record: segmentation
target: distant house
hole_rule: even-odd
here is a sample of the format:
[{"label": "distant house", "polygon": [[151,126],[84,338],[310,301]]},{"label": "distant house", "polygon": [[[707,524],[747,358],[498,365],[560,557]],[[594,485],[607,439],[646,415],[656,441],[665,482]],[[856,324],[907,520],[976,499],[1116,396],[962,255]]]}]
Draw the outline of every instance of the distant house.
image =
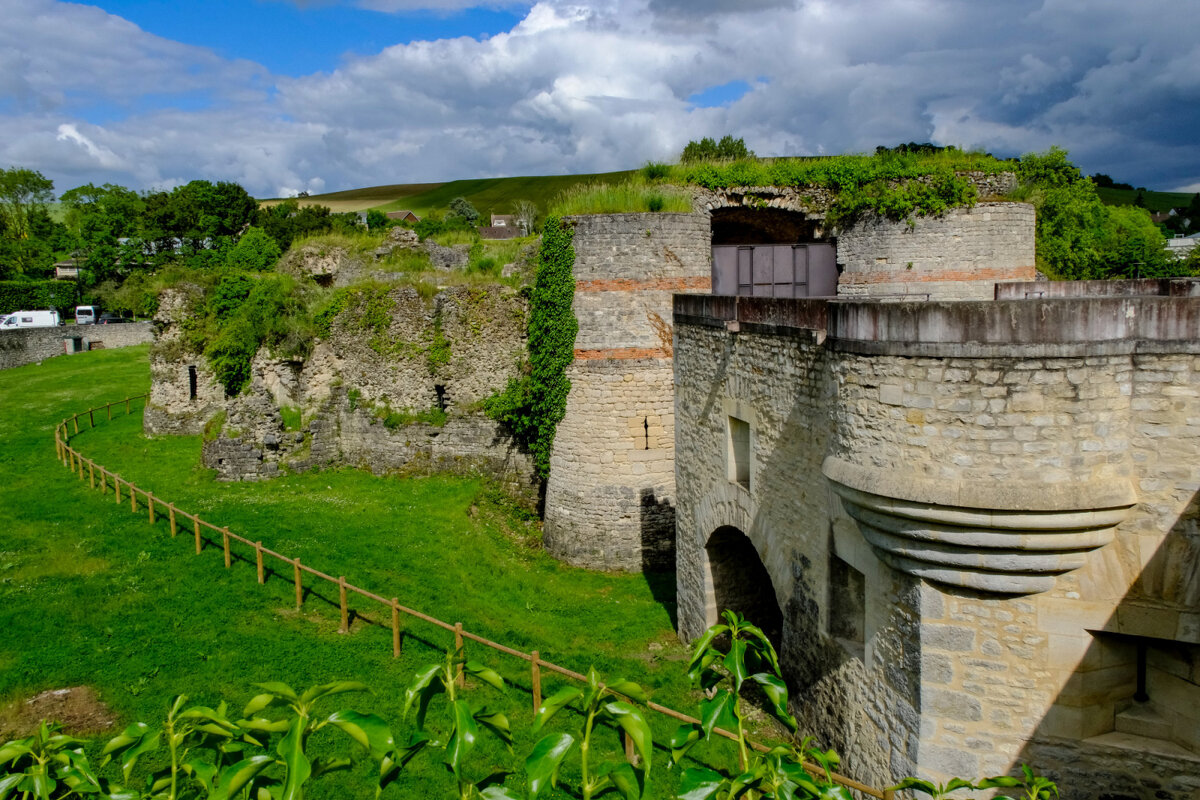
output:
[{"label": "distant house", "polygon": [[79,261],[73,257],[72,258],[57,262],[54,265],[56,280],[77,280],[79,276]]},{"label": "distant house", "polygon": [[1200,244],[1200,233],[1196,233],[1188,236],[1178,235],[1166,241],[1167,250],[1177,257],[1182,258],[1188,256],[1191,251]]},{"label": "distant house", "polygon": [[481,238],[486,239],[497,240],[517,238],[527,234],[514,215],[491,214],[490,221],[490,226],[482,227],[478,229]]},{"label": "distant house", "polygon": [[416,214],[409,210],[400,210],[385,213],[388,219],[415,223],[420,221],[420,219]]},{"label": "distant house", "polygon": [[491,218],[490,227],[519,227],[517,220],[515,215],[511,215],[491,214]]}]

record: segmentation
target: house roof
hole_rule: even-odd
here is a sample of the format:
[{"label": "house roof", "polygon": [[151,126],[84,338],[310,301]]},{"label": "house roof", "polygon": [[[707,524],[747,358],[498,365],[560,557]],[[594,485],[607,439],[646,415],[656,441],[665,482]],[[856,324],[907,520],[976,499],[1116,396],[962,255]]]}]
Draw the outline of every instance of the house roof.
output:
[{"label": "house roof", "polygon": [[415,221],[420,221],[420,217],[410,210],[400,210],[394,211],[386,212],[386,216],[390,219],[406,220],[410,218]]}]

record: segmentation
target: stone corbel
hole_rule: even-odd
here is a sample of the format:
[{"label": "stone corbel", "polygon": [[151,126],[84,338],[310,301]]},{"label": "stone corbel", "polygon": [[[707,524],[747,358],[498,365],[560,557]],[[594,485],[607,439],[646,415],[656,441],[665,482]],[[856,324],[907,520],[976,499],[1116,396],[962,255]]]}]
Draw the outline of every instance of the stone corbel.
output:
[{"label": "stone corbel", "polygon": [[949,585],[1000,594],[1030,594],[1050,590],[1055,576],[1084,566],[1087,553],[1108,543],[1137,500],[1129,480],[1063,484],[1030,484],[1015,482],[987,485],[969,482],[936,481],[898,474],[893,470],[855,464],[830,456],[821,469],[876,555],[889,566],[914,576]]}]

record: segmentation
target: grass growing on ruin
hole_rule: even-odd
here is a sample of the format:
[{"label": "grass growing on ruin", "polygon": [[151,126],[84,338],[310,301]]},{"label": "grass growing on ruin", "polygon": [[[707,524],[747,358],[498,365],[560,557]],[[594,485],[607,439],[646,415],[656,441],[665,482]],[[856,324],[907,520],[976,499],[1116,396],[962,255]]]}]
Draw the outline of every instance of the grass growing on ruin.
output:
[{"label": "grass growing on ruin", "polygon": [[690,212],[692,208],[690,193],[675,187],[654,184],[638,179],[632,179],[619,183],[580,184],[570,188],[557,197],[550,209],[550,216],[561,216],[585,214],[650,212]]},{"label": "grass growing on ruin", "polygon": [[[297,687],[334,679],[364,680],[376,693],[349,697],[341,705],[399,720],[404,688],[417,668],[435,660],[452,637],[423,624],[412,623],[401,660],[392,661],[387,615],[353,599],[350,606],[361,613],[347,636],[337,634],[336,589],[314,585],[301,613],[294,612],[290,570],[257,586],[253,561],[241,552],[230,571],[223,568],[219,543],[194,556],[189,536],[171,539],[163,518],[152,529],[145,516],[89,489],[54,460],[51,427],[70,412],[148,389],[147,348],[82,353],[0,373],[0,445],[8,466],[0,497],[5,533],[0,552],[0,705],[53,688],[90,684],[121,717],[121,723],[160,720],[170,696],[185,692],[203,704],[225,699],[237,708],[252,695],[251,682],[281,679]],[[221,484],[199,465],[200,437],[144,438],[137,415],[119,417],[77,437],[75,446],[139,485],[205,517],[328,572],[517,648],[532,649],[567,667],[638,679],[663,703],[690,711],[697,697],[687,687],[672,627],[673,580],[593,573],[563,566],[506,531],[529,535],[523,519],[479,481],[446,477],[400,480],[347,469],[287,477],[267,483]],[[531,746],[528,673],[518,662],[478,649],[472,652],[511,679],[510,710],[522,755]],[[422,762],[390,796],[449,796],[444,769]],[[312,797],[369,797],[371,777],[363,767],[319,782]],[[655,796],[673,791],[676,774],[661,772]],[[655,736],[665,742],[675,725],[659,720]],[[547,692],[559,684],[547,677]]]}]

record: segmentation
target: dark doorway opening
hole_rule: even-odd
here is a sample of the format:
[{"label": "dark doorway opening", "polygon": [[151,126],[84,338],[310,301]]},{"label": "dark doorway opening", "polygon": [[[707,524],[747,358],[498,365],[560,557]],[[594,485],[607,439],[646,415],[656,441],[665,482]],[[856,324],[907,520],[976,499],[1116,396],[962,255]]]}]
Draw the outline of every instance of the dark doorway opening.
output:
[{"label": "dark doorway opening", "polygon": [[189,396],[189,400],[196,400],[198,392],[198,378],[196,366],[189,366],[188,369]]},{"label": "dark doorway opening", "polygon": [[727,610],[738,612],[747,620],[761,628],[778,651],[781,645],[783,616],[777,601],[771,578],[752,543],[738,528],[728,526],[720,528],[712,534],[706,547],[711,572],[715,603],[718,613]]},{"label": "dark doorway opening", "polygon": [[443,385],[435,385],[436,403],[439,410],[444,411],[446,410],[446,387]]}]

